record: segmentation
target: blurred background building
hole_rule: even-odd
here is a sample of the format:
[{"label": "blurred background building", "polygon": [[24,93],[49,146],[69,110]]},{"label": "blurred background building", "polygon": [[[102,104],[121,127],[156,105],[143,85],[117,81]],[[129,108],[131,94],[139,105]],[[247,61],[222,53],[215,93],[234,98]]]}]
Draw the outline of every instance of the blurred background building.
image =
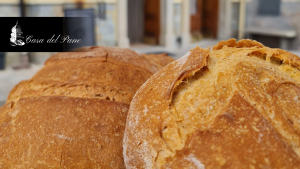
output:
[{"label": "blurred background building", "polygon": [[[81,16],[83,12],[89,17],[93,17],[93,21],[89,24],[81,25],[87,36],[91,37],[93,45],[116,46],[130,48],[140,53],[161,53],[166,52],[177,59],[192,48],[198,46],[206,48],[215,45],[218,41],[233,38],[239,39],[248,38],[256,40],[270,47],[288,50],[299,55],[300,47],[300,0],[0,0],[0,17],[50,17]],[[47,52],[33,52],[27,53],[29,60],[20,53],[9,52],[5,54],[4,59],[5,70],[0,71],[0,101],[5,100],[11,88],[21,80],[30,78],[53,53]],[[13,67],[18,68],[27,66],[18,66],[30,61],[30,68],[15,71]]]}]

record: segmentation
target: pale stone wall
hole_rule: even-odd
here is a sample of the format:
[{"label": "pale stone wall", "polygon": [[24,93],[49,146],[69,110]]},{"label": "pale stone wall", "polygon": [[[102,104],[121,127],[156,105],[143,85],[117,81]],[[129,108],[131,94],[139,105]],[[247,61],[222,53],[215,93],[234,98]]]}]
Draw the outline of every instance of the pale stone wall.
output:
[{"label": "pale stone wall", "polygon": [[19,17],[20,15],[20,10],[18,5],[12,4],[0,4],[0,17]]},{"label": "pale stone wall", "polygon": [[175,38],[176,43],[175,41],[176,46],[179,46],[178,42],[176,40],[181,37],[182,30],[181,29],[182,19],[181,17],[182,13],[181,15],[182,11],[182,4],[180,3],[174,3],[174,9],[173,7],[174,13],[174,20],[173,25],[175,26],[173,26]]},{"label": "pale stone wall", "polygon": [[298,31],[297,33],[297,37],[293,42],[292,40],[291,48],[294,49],[300,48],[300,26],[299,22],[300,18],[300,0],[282,0],[281,2],[280,11],[280,15],[278,16],[261,16],[257,14],[258,6],[258,0],[248,0],[246,4],[246,28],[252,26],[257,27],[278,29],[294,29]]},{"label": "pale stone wall", "polygon": [[117,9],[116,3],[106,3],[106,19],[101,19],[97,18],[96,21],[96,33],[97,45],[112,46],[116,46],[117,38],[117,33],[116,35],[117,29]]}]

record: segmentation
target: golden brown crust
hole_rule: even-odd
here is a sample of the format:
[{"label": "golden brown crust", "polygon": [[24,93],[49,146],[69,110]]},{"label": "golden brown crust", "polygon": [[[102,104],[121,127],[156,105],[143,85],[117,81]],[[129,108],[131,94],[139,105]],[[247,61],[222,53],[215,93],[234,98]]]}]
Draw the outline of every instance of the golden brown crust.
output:
[{"label": "golden brown crust", "polygon": [[41,97],[20,99],[13,109],[8,103],[0,109],[0,129],[1,133],[0,142],[0,168],[6,169],[10,168],[73,168],[125,168],[122,155],[122,140],[125,127],[126,117],[129,105],[127,104],[97,99],[83,98],[74,98],[57,96],[51,97]]},{"label": "golden brown crust", "polygon": [[164,53],[162,54],[142,54],[142,56],[146,58],[148,60],[153,64],[156,65],[157,68],[161,69],[167,65],[168,64],[174,61],[174,60],[176,60],[171,57],[166,55],[168,54]]},{"label": "golden brown crust", "polygon": [[131,100],[138,89],[158,69],[144,58],[129,50],[110,47],[87,47],[82,51],[56,54],[47,60],[44,67],[29,80],[20,82],[11,92],[6,103],[0,110],[0,168],[75,168],[125,168],[122,155],[122,142],[127,112]]},{"label": "golden brown crust", "polygon": [[6,102],[7,103],[14,101],[17,101],[21,95],[22,92],[24,88],[24,86],[27,86],[29,81],[30,80],[24,80],[22,81],[18,84],[15,86],[14,87],[10,92]]},{"label": "golden brown crust", "polygon": [[104,47],[98,46],[94,46],[96,47],[88,47],[82,48],[85,50],[81,50],[74,52],[66,52],[58,53],[50,57],[45,63],[45,65],[62,60],[71,59],[89,58],[94,58],[92,57],[101,58],[101,61],[106,61],[107,59],[107,52]]},{"label": "golden brown crust", "polygon": [[126,168],[258,168],[298,168],[300,164],[300,85],[299,57],[279,49],[272,49],[265,47],[258,43],[247,40],[236,41],[230,40],[222,42],[215,46],[213,51],[196,48],[182,58],[168,65],[149,79],[139,90],[132,101],[127,119],[123,144],[124,148],[123,152]]},{"label": "golden brown crust", "polygon": [[159,69],[155,67],[155,65],[150,63],[147,59],[139,56],[132,50],[112,47],[88,47],[86,52],[74,52],[58,53],[47,60],[44,67],[30,80],[25,83],[24,81],[16,87],[17,91],[12,90],[9,96],[7,102],[13,101],[16,102],[19,98],[24,97],[51,96],[67,96],[72,97],[97,98],[121,102],[129,104],[135,93],[144,82],[154,73]]},{"label": "golden brown crust", "polygon": [[13,90],[8,98],[7,102],[14,101],[16,102],[18,98],[23,97],[52,96],[66,96],[73,97],[96,98],[104,99],[114,101],[123,102],[129,104],[135,93],[139,88],[151,75],[150,73],[141,68],[119,62],[101,62],[101,60],[97,58],[91,58],[87,59],[73,59],[63,60],[54,64],[48,64],[43,68],[29,81],[25,85],[21,84],[23,89],[18,90],[18,94],[14,94]]},{"label": "golden brown crust", "polygon": [[120,61],[128,64],[132,64],[138,67],[142,68],[146,70],[152,74],[156,73],[159,69],[154,66],[156,65],[154,65],[146,59],[142,57],[141,57],[135,52],[129,49],[126,49],[114,47],[106,47],[107,52],[108,50],[108,55],[107,59],[108,63],[110,60]]},{"label": "golden brown crust", "polygon": [[[281,137],[265,118],[247,101],[243,97],[238,94],[234,94],[226,109],[225,108],[226,113],[216,117],[208,131],[195,131],[188,139],[184,148],[176,152],[175,156],[167,159],[167,163],[161,168],[181,168],[188,167],[193,168],[198,167],[215,169],[220,168],[293,168],[300,165],[300,161],[299,158],[292,148],[283,141]],[[254,127],[250,125],[255,123],[259,124]]]},{"label": "golden brown crust", "polygon": [[299,56],[281,49],[273,49],[264,47],[262,44],[256,41],[252,41],[248,39],[237,41],[237,43],[235,39],[229,39],[231,40],[223,41],[219,42],[217,45],[213,46],[213,50],[220,50],[227,47],[234,48],[255,48],[258,50],[253,50],[252,53],[249,53],[250,56],[259,54],[260,55],[264,55],[268,57],[267,59],[274,58],[276,58],[282,61],[283,63],[290,64],[296,67],[300,70],[300,60]]},{"label": "golden brown crust", "polygon": [[231,39],[224,41],[220,41],[217,45],[213,46],[213,50],[219,50],[226,46],[226,47],[239,48],[249,48],[254,47],[259,48],[263,48],[264,46],[260,43],[256,41],[254,41],[247,39],[241,40],[236,42],[236,39]]},{"label": "golden brown crust", "polygon": [[65,52],[54,55],[45,62],[45,66],[52,63],[56,63],[58,61],[72,59],[93,58],[97,58],[97,61],[101,62],[120,62],[136,66],[146,70],[147,71],[152,74],[156,73],[159,69],[157,68],[146,59],[142,57],[141,57],[135,52],[129,49],[123,48],[103,46],[95,46],[91,47],[85,47],[81,49],[77,50],[77,52]]},{"label": "golden brown crust", "polygon": [[202,49],[197,47],[184,57],[179,60],[172,62],[165,67],[161,71],[150,78],[139,90],[136,94],[136,97],[132,100],[130,110],[127,118],[126,127],[123,146],[124,160],[127,168],[155,168],[155,159],[159,151],[167,148],[161,136],[161,132],[164,127],[162,123],[168,116],[168,110],[174,88],[186,77],[189,76],[199,70],[206,65],[209,50]]}]

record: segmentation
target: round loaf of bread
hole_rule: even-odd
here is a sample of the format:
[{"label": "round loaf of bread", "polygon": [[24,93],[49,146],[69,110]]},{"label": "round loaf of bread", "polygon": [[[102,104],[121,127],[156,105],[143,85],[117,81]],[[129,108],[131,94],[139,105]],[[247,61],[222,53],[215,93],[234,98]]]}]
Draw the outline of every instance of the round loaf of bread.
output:
[{"label": "round loaf of bread", "polygon": [[138,89],[150,76],[158,70],[156,66],[152,64],[145,58],[130,50],[111,47],[88,47],[84,52],[60,53],[53,56],[46,61],[45,65],[32,79],[21,82],[11,92],[6,103],[0,110],[0,169],[14,168],[18,169],[33,168],[39,169],[46,168],[86,168],[90,169],[99,168],[111,168],[116,169],[125,168],[122,152],[122,143],[127,113],[130,102]]},{"label": "round loaf of bread", "polygon": [[243,40],[236,42],[234,38],[229,40],[220,42],[210,50],[197,47],[193,49],[180,59],[169,64],[150,78],[138,91],[131,103],[127,119],[123,143],[124,147],[123,151],[125,164],[127,169],[140,168],[189,168],[206,169],[229,168],[300,168],[300,58],[294,54],[278,49],[268,48],[257,42],[249,40]]}]

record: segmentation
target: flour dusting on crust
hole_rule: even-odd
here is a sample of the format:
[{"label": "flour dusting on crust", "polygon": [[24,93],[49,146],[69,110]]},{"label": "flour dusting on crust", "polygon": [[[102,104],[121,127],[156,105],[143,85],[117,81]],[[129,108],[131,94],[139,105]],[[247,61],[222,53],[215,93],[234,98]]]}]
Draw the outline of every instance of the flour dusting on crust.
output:
[{"label": "flour dusting on crust", "polygon": [[205,167],[201,162],[201,161],[197,159],[194,155],[195,154],[189,154],[189,156],[185,158],[186,160],[194,164],[194,166],[198,169],[205,169]]},{"label": "flour dusting on crust", "polygon": [[192,52],[188,52],[178,60],[178,65],[182,66],[183,65],[185,64],[187,60],[191,53]]}]

